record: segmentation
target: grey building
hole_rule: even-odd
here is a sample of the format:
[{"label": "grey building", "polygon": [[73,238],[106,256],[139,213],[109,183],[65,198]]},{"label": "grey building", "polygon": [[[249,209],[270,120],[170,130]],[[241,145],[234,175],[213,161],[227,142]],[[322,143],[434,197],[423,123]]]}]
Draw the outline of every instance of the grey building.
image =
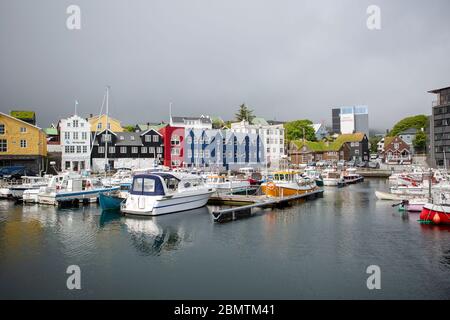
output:
[{"label": "grey building", "polygon": [[432,104],[432,115],[430,120],[429,141],[429,161],[431,166],[445,167],[444,166],[449,167],[450,163],[449,159],[450,153],[450,87],[443,88],[429,91],[429,93],[436,94],[436,99]]},{"label": "grey building", "polygon": [[338,108],[332,108],[332,133],[341,134],[350,134],[358,132],[364,133],[369,137],[369,126],[368,107],[363,105],[359,105],[355,106],[345,106]]}]

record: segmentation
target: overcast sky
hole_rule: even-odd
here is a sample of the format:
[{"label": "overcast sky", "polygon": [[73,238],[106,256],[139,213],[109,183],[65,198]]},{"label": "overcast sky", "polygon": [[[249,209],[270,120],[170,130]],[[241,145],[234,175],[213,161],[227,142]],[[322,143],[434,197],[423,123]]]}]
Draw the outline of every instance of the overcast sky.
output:
[{"label": "overcast sky", "polygon": [[[259,115],[268,119],[289,120],[308,118],[316,122],[331,123],[332,106],[368,104],[370,127],[384,130],[404,116],[431,112],[432,95],[426,92],[431,89],[450,86],[450,1],[356,0],[266,0],[42,0],[38,1],[0,0],[0,111],[5,112],[14,109],[36,110],[39,125],[43,127],[73,113],[75,99],[79,100],[78,114],[85,116],[99,112],[106,84],[111,86],[110,115],[121,120],[122,124],[167,121],[169,112],[168,104],[173,101],[173,115],[191,115],[210,114],[231,120],[238,105],[245,102]],[[81,7],[81,30],[68,30],[66,26],[66,9],[71,3]],[[373,3],[381,8],[381,30],[368,30],[366,8]]]}]

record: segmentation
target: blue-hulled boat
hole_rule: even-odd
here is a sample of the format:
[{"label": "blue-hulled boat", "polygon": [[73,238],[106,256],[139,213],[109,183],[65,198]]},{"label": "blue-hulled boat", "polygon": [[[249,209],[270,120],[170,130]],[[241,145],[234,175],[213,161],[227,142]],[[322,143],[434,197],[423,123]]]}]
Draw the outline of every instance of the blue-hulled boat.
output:
[{"label": "blue-hulled boat", "polygon": [[121,204],[125,199],[120,197],[117,195],[104,193],[100,193],[99,196],[99,201],[102,211],[120,211],[120,208]]}]

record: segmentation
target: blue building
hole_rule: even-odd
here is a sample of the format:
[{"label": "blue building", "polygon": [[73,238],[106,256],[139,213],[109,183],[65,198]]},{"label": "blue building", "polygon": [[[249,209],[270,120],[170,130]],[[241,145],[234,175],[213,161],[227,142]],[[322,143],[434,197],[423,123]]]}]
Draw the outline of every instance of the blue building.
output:
[{"label": "blue building", "polygon": [[185,164],[187,167],[208,168],[212,170],[234,170],[243,167],[250,167],[259,168],[265,166],[264,147],[263,140],[259,134],[245,133],[237,133],[230,130],[208,129],[197,129],[191,128],[185,130]]}]

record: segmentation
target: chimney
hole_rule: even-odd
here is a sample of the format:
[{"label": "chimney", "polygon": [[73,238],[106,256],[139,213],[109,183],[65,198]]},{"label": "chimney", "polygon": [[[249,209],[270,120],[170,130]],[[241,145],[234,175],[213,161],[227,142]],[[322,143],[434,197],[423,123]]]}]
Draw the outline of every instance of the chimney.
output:
[{"label": "chimney", "polygon": [[91,118],[93,118],[93,114],[91,112],[90,117]]}]

